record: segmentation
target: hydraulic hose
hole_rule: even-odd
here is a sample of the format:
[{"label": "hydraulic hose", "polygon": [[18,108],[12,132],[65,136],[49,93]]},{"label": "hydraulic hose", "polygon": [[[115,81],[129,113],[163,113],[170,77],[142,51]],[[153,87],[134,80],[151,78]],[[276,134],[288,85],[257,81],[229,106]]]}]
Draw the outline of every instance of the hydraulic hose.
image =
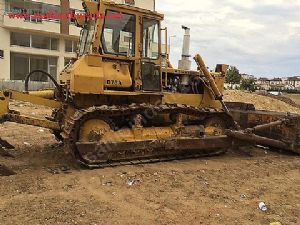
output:
[{"label": "hydraulic hose", "polygon": [[42,70],[34,70],[32,71],[26,76],[25,81],[25,92],[26,92],[30,91],[28,89],[30,77],[35,73],[41,73],[49,78],[50,78],[50,79],[54,84],[58,92],[58,95],[61,96],[62,96],[62,90],[60,86],[57,82],[53,77],[52,75]]}]

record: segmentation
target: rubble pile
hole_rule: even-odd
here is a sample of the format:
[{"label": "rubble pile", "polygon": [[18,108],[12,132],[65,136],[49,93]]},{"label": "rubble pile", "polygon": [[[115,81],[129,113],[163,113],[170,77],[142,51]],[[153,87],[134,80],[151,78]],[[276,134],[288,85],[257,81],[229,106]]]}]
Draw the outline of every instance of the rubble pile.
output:
[{"label": "rubble pile", "polygon": [[224,94],[224,100],[228,102],[242,102],[254,104],[257,110],[264,110],[282,112],[287,112],[300,114],[300,109],[286,103],[282,101],[266,96],[259,95],[259,94],[241,91],[234,90],[234,91],[230,90],[226,90]]}]

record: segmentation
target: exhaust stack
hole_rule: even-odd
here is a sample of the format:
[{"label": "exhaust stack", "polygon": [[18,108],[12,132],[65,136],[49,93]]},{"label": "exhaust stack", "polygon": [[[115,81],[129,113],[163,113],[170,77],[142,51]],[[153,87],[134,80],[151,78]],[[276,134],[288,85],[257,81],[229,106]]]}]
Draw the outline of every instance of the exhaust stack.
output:
[{"label": "exhaust stack", "polygon": [[186,27],[187,26],[182,26],[182,29],[186,31],[185,32],[183,42],[182,54],[182,58],[183,59],[179,60],[178,67],[179,69],[186,70],[190,70],[191,68],[191,63],[190,56],[191,58],[190,51],[190,28]]}]

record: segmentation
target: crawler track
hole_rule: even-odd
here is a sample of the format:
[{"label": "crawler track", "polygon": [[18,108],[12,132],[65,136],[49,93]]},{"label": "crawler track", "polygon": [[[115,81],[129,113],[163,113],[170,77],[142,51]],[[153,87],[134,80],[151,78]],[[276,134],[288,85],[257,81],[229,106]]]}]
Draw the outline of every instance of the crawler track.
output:
[{"label": "crawler track", "polygon": [[[114,118],[122,117],[128,117],[139,114],[182,114],[197,117],[202,120],[213,117],[222,117],[227,123],[229,128],[233,123],[232,118],[222,110],[205,108],[199,108],[183,105],[161,105],[157,106],[144,104],[133,104],[125,106],[109,106],[93,107],[77,111],[72,118],[68,120],[64,130],[63,137],[65,137],[65,142],[72,151],[78,161],[85,166],[92,168],[99,168],[123,165],[141,164],[190,158],[218,155],[224,153],[230,144],[226,137],[207,139],[203,137],[203,141],[207,141],[202,143],[202,138],[186,139],[180,137],[173,140],[151,140],[143,142],[131,142],[112,143],[101,146],[95,143],[79,143],[79,132],[82,125],[85,121],[92,119],[102,119],[109,122],[113,128],[114,124]],[[195,147],[190,143],[194,141]],[[196,148],[198,144],[201,151]],[[186,151],[187,147],[191,151]],[[220,148],[224,146],[225,150]],[[207,145],[207,149],[204,147]]]}]

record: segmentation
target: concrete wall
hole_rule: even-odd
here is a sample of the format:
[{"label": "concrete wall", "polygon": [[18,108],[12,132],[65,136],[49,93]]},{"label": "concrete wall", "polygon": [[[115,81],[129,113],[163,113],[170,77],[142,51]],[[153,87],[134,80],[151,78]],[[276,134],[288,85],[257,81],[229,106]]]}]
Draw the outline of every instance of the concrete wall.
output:
[{"label": "concrete wall", "polygon": [[[60,0],[34,0],[35,2],[39,2],[49,4],[56,5],[60,5]],[[80,0],[75,0],[78,1]]]},{"label": "concrete wall", "polygon": [[75,9],[83,10],[82,3],[82,1],[80,0],[70,0],[70,8]]},{"label": "concrete wall", "polygon": [[135,0],[136,6],[137,7],[147,9],[153,11],[155,10],[155,0]]},{"label": "concrete wall", "polygon": [[[135,7],[136,7],[149,10],[154,11],[155,9],[155,0],[135,0]],[[119,4],[125,4],[126,2],[126,0],[112,0],[115,2]]]},{"label": "concrete wall", "polygon": [[80,35],[80,33],[81,29],[72,24],[69,26],[69,35],[73,37],[79,37]]},{"label": "concrete wall", "polygon": [[0,79],[10,79],[10,34],[7,30],[0,27],[0,35],[1,39],[0,44],[0,50],[4,50],[4,58],[0,58]]},{"label": "concrete wall", "polygon": [[[24,91],[25,82],[23,81],[16,81],[4,80],[0,80],[0,90],[8,90]],[[29,90],[35,91],[33,90],[50,89],[54,87],[54,86],[52,83],[48,82],[30,82],[29,85]]]},{"label": "concrete wall", "polygon": [[7,28],[12,28],[25,30],[34,31],[38,31],[42,33],[54,33],[59,34],[60,32],[60,23],[49,21],[43,21],[43,23],[34,23],[26,21],[23,20],[25,19],[13,19],[6,15],[4,15],[4,17],[3,26]]},{"label": "concrete wall", "polygon": [[[3,50],[4,52],[4,57],[2,60],[0,57],[0,79],[9,79],[9,75],[10,71],[9,69],[10,65],[10,60],[9,41],[10,35],[8,31],[0,26],[0,39],[1,39],[0,44],[0,50]],[[0,1],[0,25],[2,24],[4,18],[3,16],[5,8],[5,1]]]}]

